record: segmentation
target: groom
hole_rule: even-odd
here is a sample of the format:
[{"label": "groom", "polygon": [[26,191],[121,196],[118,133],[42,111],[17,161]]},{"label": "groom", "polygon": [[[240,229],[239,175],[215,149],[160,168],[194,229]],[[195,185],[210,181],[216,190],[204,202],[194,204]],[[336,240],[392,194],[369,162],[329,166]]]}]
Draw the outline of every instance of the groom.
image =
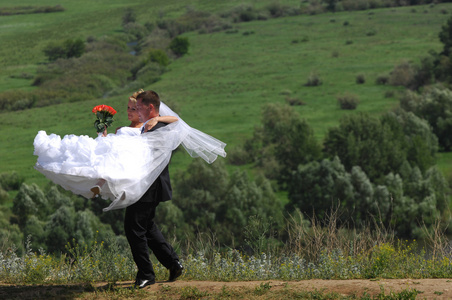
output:
[{"label": "groom", "polygon": [[[160,202],[171,200],[172,194],[168,166],[166,166],[162,172],[141,199],[134,204],[126,208],[124,223],[125,233],[130,246],[134,260],[138,268],[136,279],[134,286],[138,288],[142,288],[155,283],[155,275],[149,255],[149,249],[154,252],[156,257],[170,272],[169,281],[173,281],[182,274],[183,268],[176,253],[172,247],[164,238],[161,232],[153,221],[155,214],[156,208]],[[137,109],[141,122],[145,122],[150,119],[159,116],[160,99],[157,93],[153,91],[147,91],[140,93],[137,97]],[[153,131],[167,124],[160,122],[149,131]]]}]

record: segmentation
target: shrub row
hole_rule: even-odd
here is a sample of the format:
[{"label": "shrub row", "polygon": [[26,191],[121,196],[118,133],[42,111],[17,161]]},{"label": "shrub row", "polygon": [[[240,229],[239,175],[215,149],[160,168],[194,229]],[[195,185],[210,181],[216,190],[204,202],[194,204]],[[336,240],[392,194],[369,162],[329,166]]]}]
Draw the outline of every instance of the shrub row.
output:
[{"label": "shrub row", "polygon": [[42,13],[61,12],[66,10],[60,5],[56,5],[54,6],[22,6],[8,7],[4,7],[0,8],[0,15],[6,16],[7,15],[31,14],[36,13]]},{"label": "shrub row", "polygon": [[331,0],[325,0],[326,5],[322,5],[317,1],[309,1],[309,5],[307,6],[308,12],[313,13],[318,13],[326,11],[352,11],[373,9],[403,6],[412,6],[416,5],[429,4],[433,5],[437,3],[446,2],[450,2],[446,0],[445,1],[437,0],[439,1],[427,0],[412,0],[408,1],[402,0],[337,0],[339,1]]}]

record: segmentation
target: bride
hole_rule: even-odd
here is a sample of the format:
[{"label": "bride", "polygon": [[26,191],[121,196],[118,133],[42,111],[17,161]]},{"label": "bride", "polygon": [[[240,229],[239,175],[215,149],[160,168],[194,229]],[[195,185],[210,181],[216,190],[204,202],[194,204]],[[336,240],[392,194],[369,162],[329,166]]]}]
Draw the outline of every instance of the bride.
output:
[{"label": "bride", "polygon": [[[63,139],[54,133],[49,135],[44,131],[39,131],[34,141],[34,155],[38,156],[35,168],[49,179],[74,193],[89,198],[98,193],[102,198],[113,200],[104,211],[126,207],[138,201],[160,174],[163,169],[169,162],[172,152],[181,144],[192,157],[201,157],[210,164],[219,156],[226,157],[224,149],[226,144],[202,132],[191,127],[166,105],[161,103],[159,116],[149,120],[144,124],[139,121],[136,105],[136,97],[140,91],[133,94],[129,99],[127,111],[131,125],[117,129],[115,134],[105,132],[94,139],[87,136],[66,135]],[[158,121],[170,124],[152,132],[141,134],[142,128],[146,131],[156,125]]]}]

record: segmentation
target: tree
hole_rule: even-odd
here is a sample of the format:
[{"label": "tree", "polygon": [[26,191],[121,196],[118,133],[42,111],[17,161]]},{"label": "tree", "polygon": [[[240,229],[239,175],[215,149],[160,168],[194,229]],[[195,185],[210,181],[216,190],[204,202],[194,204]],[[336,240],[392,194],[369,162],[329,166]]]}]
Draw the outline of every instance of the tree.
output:
[{"label": "tree", "polygon": [[170,42],[169,47],[176,56],[182,56],[188,53],[189,43],[190,45],[188,38],[186,37],[176,37]]},{"label": "tree", "polygon": [[98,198],[91,202],[89,209],[98,217],[99,221],[106,225],[107,223],[116,235],[122,235],[124,232],[124,216],[125,210],[111,210],[107,212],[103,212],[103,208],[107,207],[111,202],[110,200],[106,200],[101,198]]},{"label": "tree", "polygon": [[[373,184],[359,166],[354,166],[349,174],[347,173],[337,157],[332,160],[325,159],[320,162],[313,162],[304,166],[300,166],[298,171],[294,173],[293,181],[289,188],[289,203],[286,207],[290,212],[299,210],[309,217],[314,216],[319,220],[328,222],[327,216],[330,209],[339,207],[338,222],[345,222],[352,221],[358,228],[362,226],[373,226],[376,220],[378,225],[390,226],[399,237],[421,237],[425,234],[423,229],[432,230],[433,226],[437,220],[449,220],[449,214],[447,209],[448,197],[448,185],[442,174],[434,167],[430,168],[423,174],[417,166],[412,167],[406,160],[400,169],[400,174],[388,173],[378,185]],[[442,223],[443,229],[448,225],[448,221]]]},{"label": "tree", "polygon": [[300,165],[297,170],[293,173],[292,180],[288,186],[288,194],[289,202],[286,208],[290,213],[298,209],[309,217],[314,216],[323,221],[332,208],[339,206],[352,207],[353,188],[350,182],[350,174],[347,173],[339,158],[335,157],[333,160],[325,159],[320,162],[314,161],[304,165]]},{"label": "tree", "polygon": [[330,11],[334,12],[336,9],[336,5],[338,1],[339,0],[321,0],[326,4],[326,8],[329,12]]},{"label": "tree", "polygon": [[246,153],[249,155],[248,160],[253,159],[257,164],[263,168],[266,176],[272,179],[277,179],[283,190],[290,180],[293,171],[297,169],[298,165],[307,163],[321,158],[321,149],[315,137],[312,129],[307,122],[300,117],[290,105],[272,104],[268,104],[264,106],[262,114],[262,125],[255,129],[252,139],[246,141],[244,148]]},{"label": "tree", "polygon": [[283,223],[282,208],[274,193],[270,183],[267,179],[260,177],[253,181],[243,172],[236,172],[230,177],[223,163],[219,161],[209,165],[200,160],[194,160],[185,173],[178,173],[175,178],[175,194],[172,202],[178,209],[169,207],[167,212],[176,216],[183,214],[186,224],[178,224],[178,228],[189,229],[187,233],[191,234],[201,232],[214,232],[220,243],[229,245],[233,243],[237,245],[243,245],[245,236],[243,229],[248,223],[250,218],[257,215],[271,221],[275,228],[281,228]]},{"label": "tree", "polygon": [[447,20],[447,24],[443,25],[439,34],[439,38],[440,40],[443,44],[443,50],[441,54],[445,55],[446,56],[450,56],[452,45],[452,17]]},{"label": "tree", "polygon": [[66,206],[62,206],[54,212],[51,216],[45,227],[47,251],[52,252],[59,252],[65,250],[65,245],[73,239],[75,235],[75,219],[76,215],[74,209],[71,207]]},{"label": "tree", "polygon": [[44,229],[45,225],[45,221],[43,221],[39,220],[37,216],[33,215],[31,215],[27,220],[22,231],[22,232],[25,237],[30,237],[32,242],[32,247],[33,245],[35,249],[46,249],[46,233]]},{"label": "tree", "polygon": [[452,135],[449,133],[452,132],[452,91],[448,89],[432,88],[427,90],[421,95],[411,92],[407,92],[405,96],[401,99],[400,104],[404,110],[412,112],[417,116],[426,120],[431,127],[433,132],[437,138],[442,150],[449,152],[452,148]]},{"label": "tree", "polygon": [[394,170],[398,170],[404,159],[403,147],[399,142],[401,137],[395,132],[393,132],[388,124],[383,124],[378,118],[370,116],[366,114],[353,114],[341,119],[339,127],[329,129],[327,136],[324,142],[324,151],[331,157],[338,156],[347,171],[351,170],[353,166],[360,166],[369,177],[373,181]]},{"label": "tree", "polygon": [[349,198],[345,205],[347,209],[349,215],[357,222],[361,221],[361,222],[369,220],[371,216],[377,216],[379,213],[379,203],[374,202],[374,188],[372,184],[366,174],[359,166],[354,166],[351,171],[350,176],[350,183],[352,187],[353,193],[353,197]]},{"label": "tree", "polygon": [[338,156],[348,172],[355,166],[360,166],[374,184],[378,184],[386,174],[391,172],[398,173],[403,163],[407,161],[418,166],[423,172],[434,164],[437,147],[437,141],[426,122],[415,116],[401,111],[395,111],[379,117],[373,117],[366,114],[351,115],[341,119],[339,126],[328,131],[324,144],[324,151],[331,157]]},{"label": "tree", "polygon": [[3,211],[0,211],[0,241],[2,241],[2,250],[7,249],[17,249],[19,254],[23,253],[23,244],[24,236],[17,224],[11,224],[8,220],[8,218]]},{"label": "tree", "polygon": [[92,244],[96,241],[102,241],[108,246],[109,241],[109,237],[115,235],[110,225],[101,223],[99,219],[91,210],[85,209],[85,210],[76,212],[74,218],[74,229],[73,236],[78,244],[83,245],[88,245]]},{"label": "tree", "polygon": [[409,163],[418,166],[423,173],[429,168],[435,164],[435,157],[438,150],[438,139],[432,131],[432,128],[425,119],[418,117],[414,113],[405,111],[401,109],[398,109],[392,112],[389,112],[381,116],[381,120],[383,124],[388,124],[393,132],[397,132],[397,135],[404,150],[406,159]]},{"label": "tree", "polygon": [[43,192],[39,188],[36,184],[26,185],[28,184],[23,183],[20,188],[18,193],[13,201],[13,205],[12,212],[17,216],[18,220],[19,227],[23,228],[27,222],[28,218],[33,215],[40,217],[46,216],[49,210],[48,203]]},{"label": "tree", "polygon": [[216,231],[222,238],[223,242],[242,244],[245,242],[245,234],[244,229],[253,217],[256,216],[271,223],[274,227],[278,229],[282,227],[283,219],[283,207],[276,197],[268,180],[262,177],[254,181],[250,180],[246,173],[237,171],[232,176],[223,199],[218,210],[216,222],[221,225],[217,227]]},{"label": "tree", "polygon": [[391,218],[392,225],[398,232],[400,236],[420,237],[424,235],[423,228],[431,229],[432,225],[442,216],[447,216],[446,210],[442,210],[445,206],[448,200],[447,192],[448,188],[447,183],[439,172],[434,167],[430,169],[423,175],[417,166],[411,166],[407,163],[404,163],[400,176],[403,181],[403,196],[394,198],[393,212]]},{"label": "tree", "polygon": [[185,221],[192,229],[195,232],[199,231],[204,232],[208,231],[215,227],[216,214],[220,205],[227,186],[229,177],[224,165],[220,160],[210,165],[206,164],[203,160],[197,159],[191,163],[186,172],[181,172],[175,175],[175,194],[173,198],[173,203],[183,212]]},{"label": "tree", "polygon": [[155,221],[159,226],[159,228],[165,236],[175,236],[179,240],[183,240],[187,238],[187,233],[191,231],[189,225],[185,222],[184,217],[184,212],[177,206],[173,202],[175,201],[168,201],[159,204],[158,211],[159,212],[155,217]]}]

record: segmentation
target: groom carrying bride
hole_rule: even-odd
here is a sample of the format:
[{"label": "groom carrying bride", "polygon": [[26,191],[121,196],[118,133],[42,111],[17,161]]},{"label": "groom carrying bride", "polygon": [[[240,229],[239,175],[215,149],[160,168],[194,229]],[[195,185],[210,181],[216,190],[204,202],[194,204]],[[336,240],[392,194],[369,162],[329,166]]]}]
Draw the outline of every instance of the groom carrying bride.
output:
[{"label": "groom carrying bride", "polygon": [[[155,275],[149,255],[149,249],[153,251],[156,257],[170,272],[169,281],[173,281],[182,274],[183,268],[176,253],[173,248],[164,238],[160,230],[154,222],[156,208],[160,202],[171,200],[172,195],[172,191],[168,169],[168,165],[166,165],[162,172],[141,198],[135,203],[127,207],[125,215],[124,224],[125,233],[130,246],[134,260],[138,268],[138,272],[136,278],[135,287],[142,288],[155,283]],[[153,118],[159,116],[160,99],[157,93],[153,91],[145,91],[137,96],[137,109],[141,122],[146,122]],[[159,122],[149,131],[151,132],[168,124]]]},{"label": "groom carrying bride", "polygon": [[[193,157],[200,157],[208,163],[213,163],[219,156],[226,157],[225,143],[190,126],[160,100],[158,94],[152,91],[138,93],[136,108],[141,123],[149,121],[156,126],[141,135],[138,127],[123,127],[116,133],[94,139],[84,135],[79,136],[72,134],[61,137],[53,133],[49,135],[41,129],[34,139],[34,155],[38,156],[35,168],[53,182],[74,193],[92,199],[94,185],[102,181],[102,189],[99,185],[99,196],[113,201],[103,211],[126,208],[124,224],[125,231],[138,271],[136,276],[135,287],[142,288],[155,283],[155,274],[149,256],[149,248],[153,251],[157,258],[170,272],[169,281],[173,281],[182,274],[183,268],[176,253],[164,238],[154,222],[156,208],[160,202],[171,200],[172,193],[168,169],[168,164],[172,153],[180,144]],[[178,120],[170,124],[160,122],[159,114],[174,117]],[[135,103],[129,108],[135,111]],[[147,128],[144,123],[142,128]]]}]

